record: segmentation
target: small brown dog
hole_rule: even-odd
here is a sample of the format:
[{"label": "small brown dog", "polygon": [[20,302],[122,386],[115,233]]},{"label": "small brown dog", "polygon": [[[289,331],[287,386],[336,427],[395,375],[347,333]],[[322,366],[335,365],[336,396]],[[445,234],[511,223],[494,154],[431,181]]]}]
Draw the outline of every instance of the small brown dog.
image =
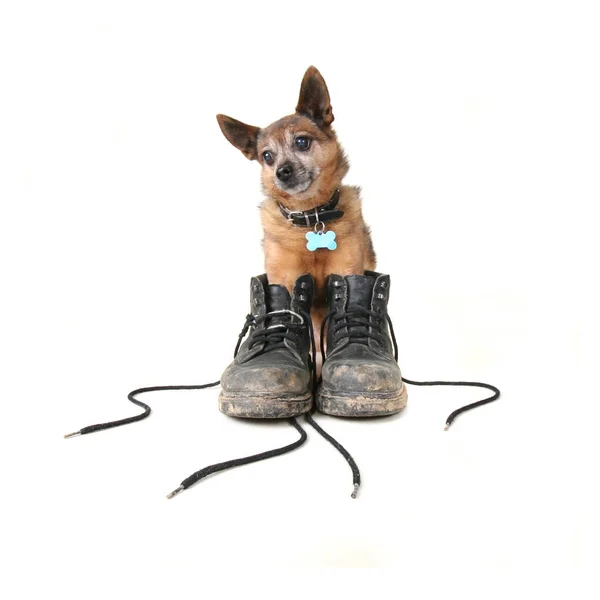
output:
[{"label": "small brown dog", "polygon": [[328,276],[333,273],[340,275],[363,274],[365,270],[375,271],[375,256],[369,230],[362,217],[359,188],[340,185],[350,166],[331,126],[334,118],[326,83],[317,69],[311,65],[304,75],[295,114],[284,117],[263,129],[245,124],[225,115],[216,115],[219,125],[227,140],[251,160],[258,160],[262,168],[261,181],[266,197],[260,208],[264,234],[265,267],[269,283],[285,285],[289,291],[299,275],[310,273],[316,281],[312,317],[317,334],[326,311],[325,286]]}]

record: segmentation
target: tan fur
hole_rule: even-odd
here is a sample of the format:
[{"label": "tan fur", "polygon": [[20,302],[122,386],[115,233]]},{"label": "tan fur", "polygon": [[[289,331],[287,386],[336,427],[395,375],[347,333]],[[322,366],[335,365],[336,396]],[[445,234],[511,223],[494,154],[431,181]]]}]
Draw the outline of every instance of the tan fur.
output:
[{"label": "tan fur", "polygon": [[[321,75],[313,66],[304,75],[296,114],[287,116],[262,129],[247,125],[223,115],[218,115],[219,124],[226,138],[249,158],[258,160],[262,166],[261,179],[265,198],[260,208],[264,237],[265,268],[269,283],[285,285],[290,291],[297,277],[305,273],[311,273],[315,281],[315,293],[312,316],[317,335],[326,310],[325,287],[328,276],[333,273],[341,275],[363,274],[364,270],[375,270],[375,257],[369,231],[362,217],[359,187],[342,186],[342,180],[348,170],[348,163],[331,125],[334,118],[326,85]],[[341,190],[338,208],[344,211],[343,217],[326,223],[326,229],[336,232],[337,250],[322,249],[312,252],[307,249],[305,234],[311,229],[294,226],[283,217],[279,208],[279,202],[291,210],[305,211],[327,203],[337,188]],[[276,168],[290,157],[300,168],[315,174],[314,179],[307,189],[300,193],[290,194],[276,184]],[[298,135],[308,136],[311,140],[310,151],[299,153],[292,145]],[[269,165],[264,162],[263,154],[266,150],[278,157],[278,164]]]},{"label": "tan fur", "polygon": [[283,219],[277,203],[268,197],[261,206],[261,216],[264,232],[265,268],[269,282],[285,285],[290,291],[297,277],[305,273],[311,273],[315,281],[315,295],[311,314],[316,335],[319,336],[322,321],[327,310],[325,300],[325,287],[328,276],[333,273],[342,275],[363,274],[364,270],[375,270],[376,263],[369,232],[362,217],[359,189],[341,185],[339,207],[345,212],[342,218],[329,224],[327,228],[336,232],[338,246],[335,251],[321,250],[311,252],[306,249],[305,228],[295,227]]},{"label": "tan fur", "polygon": [[335,251],[322,250],[313,252],[307,251],[305,233],[311,229],[294,226],[283,218],[279,209],[278,202],[271,197],[266,199],[261,206],[261,216],[264,232],[265,265],[269,283],[281,283],[290,289],[298,276],[304,273],[311,273],[315,279],[316,289],[316,305],[323,297],[326,279],[332,273],[343,275],[363,273],[365,269],[375,270],[375,259],[370,240],[370,235],[362,217],[359,189],[341,185],[338,207],[345,212],[341,219],[327,223],[327,229],[335,231],[338,246]]}]

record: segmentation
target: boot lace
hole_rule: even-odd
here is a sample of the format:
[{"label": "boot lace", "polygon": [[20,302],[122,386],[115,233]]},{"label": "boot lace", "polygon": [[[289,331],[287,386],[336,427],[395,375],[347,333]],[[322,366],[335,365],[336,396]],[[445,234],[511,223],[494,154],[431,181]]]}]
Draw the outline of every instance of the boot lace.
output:
[{"label": "boot lace", "polygon": [[[327,323],[333,318],[335,324],[333,332],[337,332],[341,329],[348,327],[348,331],[339,335],[337,339],[348,337],[360,343],[368,343],[368,338],[382,340],[385,335],[382,328],[385,319],[389,327],[389,339],[391,340],[394,352],[394,360],[398,362],[398,347],[392,322],[388,314],[379,313],[354,305],[349,305],[346,311],[341,312],[333,310],[327,313],[322,323],[320,341],[320,346],[323,363],[326,358],[324,343]],[[465,381],[417,381],[402,377],[402,381],[408,384],[418,386],[452,386],[484,388],[493,392],[491,396],[463,406],[455,410],[447,417],[444,429],[448,430],[452,423],[460,414],[497,400],[501,393],[497,387],[491,384],[481,382]],[[351,330],[351,327],[358,327],[358,329]]]},{"label": "boot lace", "polygon": [[[304,312],[300,314],[288,310],[270,312],[260,316],[248,315],[236,346],[234,356],[238,353],[242,341],[251,326],[256,326],[269,319],[277,318],[286,320],[273,323],[260,331],[253,330],[249,347],[265,342],[264,352],[285,345],[285,340],[298,341],[305,326],[309,328],[312,354],[309,360],[313,378],[313,397],[317,387],[315,355],[316,349],[312,321],[309,314]],[[389,315],[375,312],[359,306],[350,306],[341,314],[331,311],[324,318],[321,330],[321,351],[324,362],[326,357],[324,347],[325,327],[333,317],[335,333],[347,327],[348,331],[341,333],[338,338],[347,338],[360,343],[365,343],[369,338],[381,340],[386,334],[383,330],[384,321],[388,323],[390,336],[394,350],[394,359],[398,361],[398,348],[391,320]],[[299,439],[285,446],[256,454],[207,466],[197,471],[182,481],[180,485],[166,497],[172,498],[204,478],[214,473],[288,453],[304,444],[308,435],[295,418],[291,418],[287,421],[300,435]],[[130,392],[127,397],[129,401],[143,409],[142,413],[118,420],[91,425],[63,437],[70,438],[128,424],[146,419],[151,413],[151,407],[135,397],[139,394],[158,391],[175,390],[198,390],[218,386],[220,381],[197,385],[158,386],[139,388]],[[443,385],[481,387],[495,392],[491,397],[463,406],[450,414],[446,421],[446,430],[459,414],[496,400],[500,397],[500,390],[493,385],[479,382],[455,381],[415,381],[402,378],[405,383],[420,386]],[[355,499],[361,482],[360,473],[357,464],[346,449],[314,421],[309,411],[305,416],[308,423],[340,452],[351,468],[353,477],[353,490],[351,497]],[[299,322],[294,322],[294,316],[299,318]]]},{"label": "boot lace", "polygon": [[[369,338],[379,341],[383,341],[385,337],[383,330],[383,326],[385,322],[385,318],[383,314],[372,310],[367,309],[359,305],[349,305],[346,311],[340,313],[330,312],[325,318],[330,317],[334,324],[332,332],[337,335],[338,339],[350,338],[352,342],[368,344]],[[348,329],[345,332],[339,333],[342,329]]]},{"label": "boot lace", "polygon": [[332,333],[337,336],[337,340],[349,338],[351,342],[367,345],[370,338],[381,343],[389,339],[384,329],[385,322],[389,325],[391,338],[394,349],[395,361],[398,357],[398,350],[392,324],[389,315],[367,309],[359,305],[349,305],[345,311],[332,310],[327,313],[322,323],[320,341],[321,354],[324,361],[326,357],[325,350],[325,332],[328,322],[333,321]]},{"label": "boot lace", "polygon": [[[286,339],[297,342],[302,334],[304,327],[308,327],[312,353],[309,357],[309,364],[313,377],[313,398],[316,392],[317,381],[316,372],[316,346],[311,318],[307,312],[296,313],[290,310],[278,310],[259,316],[247,315],[245,324],[238,338],[234,354],[237,355],[240,346],[250,327],[258,325],[270,319],[285,319],[285,321],[273,323],[260,331],[253,330],[249,347],[265,342],[264,352],[283,346]],[[221,471],[282,455],[292,451],[303,445],[307,439],[307,434],[294,416],[287,421],[301,435],[297,440],[285,446],[248,456],[210,465],[195,472],[181,482],[179,486],[167,495],[169,499],[174,497],[206,477]],[[129,401],[143,409],[142,413],[122,419],[88,426],[63,437],[70,438],[125,425],[146,419],[151,413],[150,406],[136,398],[137,395],[150,392],[173,390],[198,390],[218,386],[220,381],[212,383],[193,385],[156,386],[141,388],[131,391],[127,397]],[[316,423],[310,412],[305,414],[306,421],[340,453],[351,468],[353,479],[353,489],[351,497],[356,498],[361,481],[359,468],[350,453],[332,436]],[[300,322],[296,322],[293,318],[298,318]]]},{"label": "boot lace", "polygon": [[[254,327],[249,342],[249,350],[259,344],[264,344],[263,352],[285,347],[285,340],[289,340],[293,345],[298,345],[307,322],[311,323],[310,316],[306,313],[300,314],[287,309],[268,312],[264,315],[256,315],[248,314],[234,350],[234,357],[238,354],[240,346],[250,327]],[[272,323],[259,330],[258,326],[269,321]]]}]

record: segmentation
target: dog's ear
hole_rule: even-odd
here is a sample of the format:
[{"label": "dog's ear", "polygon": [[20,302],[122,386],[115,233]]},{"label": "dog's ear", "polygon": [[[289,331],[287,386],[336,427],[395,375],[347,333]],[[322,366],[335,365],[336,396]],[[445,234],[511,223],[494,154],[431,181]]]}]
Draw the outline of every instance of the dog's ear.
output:
[{"label": "dog's ear", "polygon": [[298,103],[296,109],[297,113],[308,117],[321,127],[327,127],[333,122],[334,118],[330,101],[329,93],[325,82],[321,74],[314,66],[310,66],[307,70],[302,81]]},{"label": "dog's ear", "polygon": [[257,140],[260,128],[245,124],[225,115],[217,114],[217,120],[220,128],[225,137],[233,146],[237,148],[250,160],[257,160]]}]

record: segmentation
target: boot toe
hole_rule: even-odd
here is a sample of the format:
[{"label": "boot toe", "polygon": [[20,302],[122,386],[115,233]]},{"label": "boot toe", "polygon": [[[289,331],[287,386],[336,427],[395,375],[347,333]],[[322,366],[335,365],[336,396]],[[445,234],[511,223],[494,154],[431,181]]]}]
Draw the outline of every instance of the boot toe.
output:
[{"label": "boot toe", "polygon": [[306,369],[301,367],[277,365],[267,366],[252,366],[238,365],[234,363],[228,367],[222,376],[221,381],[222,389],[227,392],[238,393],[256,393],[290,395],[305,393],[310,387],[310,372]]},{"label": "boot toe", "polygon": [[323,381],[318,391],[316,402],[318,410],[327,414],[346,417],[372,417],[396,414],[406,406],[407,400],[406,388],[403,384],[399,367],[395,362],[379,360],[375,362],[347,359],[342,361],[326,361],[323,370]]},{"label": "boot toe", "polygon": [[221,380],[222,389],[219,398],[219,409],[225,414],[235,417],[270,419],[275,418],[287,418],[302,414],[310,410],[312,404],[311,377],[307,369],[295,364],[266,365],[240,365],[233,362],[223,374]]},{"label": "boot toe", "polygon": [[396,362],[386,361],[369,362],[362,359],[348,359],[339,362],[334,360],[325,361],[322,372],[323,380],[323,386],[327,389],[342,393],[355,394],[388,394],[400,390],[403,386],[400,369]]}]

